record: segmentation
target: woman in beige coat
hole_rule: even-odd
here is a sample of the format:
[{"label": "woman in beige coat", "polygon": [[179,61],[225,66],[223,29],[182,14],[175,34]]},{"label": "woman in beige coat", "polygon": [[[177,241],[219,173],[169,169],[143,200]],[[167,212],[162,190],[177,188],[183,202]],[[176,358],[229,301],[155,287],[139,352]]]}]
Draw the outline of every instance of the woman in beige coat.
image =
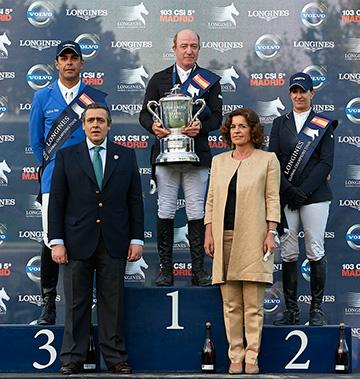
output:
[{"label": "woman in beige coat", "polygon": [[[228,354],[230,361],[229,373],[234,374],[242,373],[245,361],[245,373],[259,373],[258,360],[263,322],[263,305],[265,286],[273,281],[273,254],[264,262],[264,255],[268,252],[273,253],[275,248],[276,227],[280,219],[279,187],[280,183],[280,167],[275,154],[260,150],[264,138],[263,130],[256,112],[245,108],[233,111],[227,118],[221,130],[224,140],[232,146],[232,150],[215,156],[212,162],[209,190],[207,198],[205,220],[206,227],[204,248],[206,253],[213,258],[213,284],[220,284],[223,303],[224,320],[229,346]],[[243,326],[244,325],[247,345],[244,349]]]}]

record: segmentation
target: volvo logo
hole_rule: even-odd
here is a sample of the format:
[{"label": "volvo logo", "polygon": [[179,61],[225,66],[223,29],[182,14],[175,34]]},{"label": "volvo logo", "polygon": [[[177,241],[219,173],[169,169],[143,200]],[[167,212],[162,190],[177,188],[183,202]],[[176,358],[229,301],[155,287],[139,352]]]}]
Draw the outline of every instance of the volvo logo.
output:
[{"label": "volvo logo", "polygon": [[54,12],[50,3],[46,1],[34,1],[29,7],[27,11],[27,16],[28,20],[33,26],[41,28],[43,27],[47,27],[51,22],[53,20]]},{"label": "volvo logo", "polygon": [[255,44],[255,51],[258,57],[265,61],[271,60],[275,58],[279,52],[281,48],[281,41],[279,37],[273,34],[264,34],[258,38]]}]

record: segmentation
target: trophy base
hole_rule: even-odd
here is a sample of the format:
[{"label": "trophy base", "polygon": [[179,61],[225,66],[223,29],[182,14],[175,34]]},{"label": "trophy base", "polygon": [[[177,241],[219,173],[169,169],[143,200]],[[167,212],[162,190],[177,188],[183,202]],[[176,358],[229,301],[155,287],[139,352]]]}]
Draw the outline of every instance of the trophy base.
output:
[{"label": "trophy base", "polygon": [[194,141],[191,137],[184,135],[180,133],[173,133],[168,137],[166,137],[160,140],[160,153],[156,159],[156,164],[179,163],[197,163],[200,161],[199,158],[194,151]]},{"label": "trophy base", "polygon": [[156,164],[179,163],[198,163],[200,160],[198,156],[194,153],[190,153],[188,152],[182,153],[177,152],[175,153],[160,153],[156,159]]}]

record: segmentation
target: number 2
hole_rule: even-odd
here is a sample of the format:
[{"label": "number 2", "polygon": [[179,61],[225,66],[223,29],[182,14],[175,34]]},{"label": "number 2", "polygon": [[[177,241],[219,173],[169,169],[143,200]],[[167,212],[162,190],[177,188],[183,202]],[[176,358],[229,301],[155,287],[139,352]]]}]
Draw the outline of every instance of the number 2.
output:
[{"label": "number 2", "polygon": [[294,363],[297,358],[301,355],[306,348],[308,344],[308,340],[307,336],[303,331],[297,330],[293,330],[286,336],[285,340],[288,340],[290,337],[294,336],[298,336],[300,338],[301,342],[300,348],[296,354],[285,367],[285,369],[307,369],[309,368],[310,360],[308,360],[304,363]]}]

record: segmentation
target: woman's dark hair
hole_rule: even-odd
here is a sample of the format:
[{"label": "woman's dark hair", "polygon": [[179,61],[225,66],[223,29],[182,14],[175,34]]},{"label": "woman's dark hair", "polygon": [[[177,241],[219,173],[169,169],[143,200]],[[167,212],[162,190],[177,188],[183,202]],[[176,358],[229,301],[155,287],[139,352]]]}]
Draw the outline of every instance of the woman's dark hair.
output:
[{"label": "woman's dark hair", "polygon": [[225,142],[230,146],[232,145],[230,134],[230,127],[232,123],[233,116],[243,116],[251,129],[250,134],[251,132],[251,140],[255,148],[259,148],[263,145],[264,137],[264,132],[263,127],[260,122],[258,115],[250,108],[238,108],[229,114],[220,130],[221,133]]}]

